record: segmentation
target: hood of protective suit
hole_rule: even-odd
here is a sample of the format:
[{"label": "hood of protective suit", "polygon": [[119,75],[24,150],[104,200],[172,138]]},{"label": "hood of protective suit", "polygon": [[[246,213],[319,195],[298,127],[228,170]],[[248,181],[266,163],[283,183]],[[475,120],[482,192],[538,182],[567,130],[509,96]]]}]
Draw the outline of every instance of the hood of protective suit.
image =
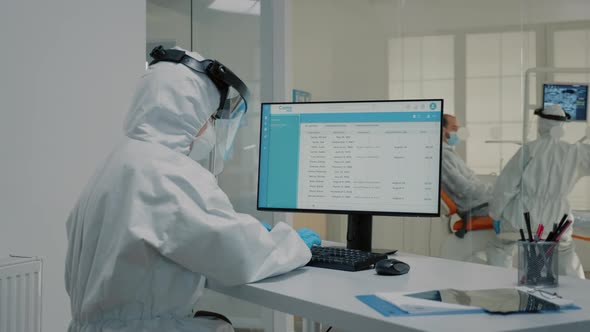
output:
[{"label": "hood of protective suit", "polygon": [[[180,153],[188,155],[191,144],[197,134],[216,110],[219,103],[220,93],[213,83],[205,74],[196,72],[183,65],[166,62],[160,62],[149,67],[141,79],[130,110],[125,121],[124,128],[126,135],[130,138],[160,144]],[[196,52],[186,52],[192,57],[200,61],[204,58]]]},{"label": "hood of protective suit", "polygon": [[[559,128],[563,127],[564,123],[563,121],[551,120],[538,117],[538,131],[539,137],[551,137],[551,132],[555,127]],[[543,113],[549,115],[561,116],[565,116],[565,112],[560,105],[550,105],[543,108]]]}]

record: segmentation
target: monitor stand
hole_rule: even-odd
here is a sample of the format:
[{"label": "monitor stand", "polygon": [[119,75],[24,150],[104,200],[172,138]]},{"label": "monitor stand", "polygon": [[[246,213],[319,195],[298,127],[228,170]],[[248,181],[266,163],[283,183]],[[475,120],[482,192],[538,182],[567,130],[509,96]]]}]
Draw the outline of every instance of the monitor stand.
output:
[{"label": "monitor stand", "polygon": [[372,215],[368,214],[349,214],[348,217],[347,244],[347,249],[355,249],[370,252],[372,248]]}]

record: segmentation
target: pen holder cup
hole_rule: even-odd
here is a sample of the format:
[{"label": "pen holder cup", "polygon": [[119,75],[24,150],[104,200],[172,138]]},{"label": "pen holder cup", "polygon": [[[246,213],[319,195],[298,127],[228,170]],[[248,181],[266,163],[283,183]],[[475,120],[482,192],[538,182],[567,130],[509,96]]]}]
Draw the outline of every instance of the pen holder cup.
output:
[{"label": "pen holder cup", "polygon": [[558,284],[558,243],[541,241],[537,242],[522,241],[518,241],[518,285],[527,286],[556,287]]}]

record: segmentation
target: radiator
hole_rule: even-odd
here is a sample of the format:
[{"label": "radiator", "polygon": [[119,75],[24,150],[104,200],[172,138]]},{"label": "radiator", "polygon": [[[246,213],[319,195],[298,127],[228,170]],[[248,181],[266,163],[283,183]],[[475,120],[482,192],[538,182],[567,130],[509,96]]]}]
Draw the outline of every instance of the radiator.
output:
[{"label": "radiator", "polygon": [[10,256],[12,257],[0,258],[0,332],[41,332],[41,311],[42,301],[41,282],[42,260],[35,258],[25,258]]}]

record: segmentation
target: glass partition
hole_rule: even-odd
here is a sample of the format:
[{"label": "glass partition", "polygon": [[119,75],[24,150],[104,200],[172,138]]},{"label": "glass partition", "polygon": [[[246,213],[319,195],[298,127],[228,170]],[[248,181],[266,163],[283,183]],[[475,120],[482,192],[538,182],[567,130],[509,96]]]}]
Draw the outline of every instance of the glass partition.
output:
[{"label": "glass partition", "polygon": [[146,55],[155,46],[160,44],[169,47],[177,46],[198,52],[204,57],[218,60],[234,71],[246,84],[250,90],[251,96],[246,119],[243,123],[235,142],[229,161],[225,163],[225,169],[219,178],[220,186],[228,195],[237,211],[251,214],[261,219],[272,222],[272,214],[256,212],[257,171],[258,163],[258,136],[260,117],[261,62],[260,35],[260,2],[255,2],[251,4],[246,1],[170,1],[150,0],[147,4],[147,36]]},{"label": "glass partition", "polygon": [[[533,115],[533,107],[543,105],[543,84],[551,82],[588,83],[590,77],[588,72],[530,74],[528,91],[525,91],[525,71],[538,67],[589,67],[590,2],[575,0],[558,1],[540,0],[446,0],[380,1],[302,0],[293,2],[293,88],[308,92],[316,100],[445,98],[445,113],[453,115],[464,130],[460,131],[460,143],[453,148],[453,155],[463,161],[466,168],[474,172],[482,188],[487,187],[488,202],[493,200],[492,190],[496,180],[524,143],[538,139],[537,116]],[[496,236],[491,229],[468,232],[463,239],[450,233],[460,214],[449,217],[443,214],[440,218],[425,219],[377,217],[374,223],[373,239],[375,248],[400,249],[417,253],[487,263],[486,246]],[[582,263],[590,270],[590,250],[586,212],[590,210],[590,179],[582,176],[565,196],[578,218],[574,228],[575,242]],[[327,239],[343,242],[346,235],[345,216],[326,215]],[[573,144],[586,135],[588,121],[566,122],[562,141]],[[478,203],[474,196],[456,197],[462,207]],[[572,166],[560,161],[564,171]],[[544,181],[544,174],[535,174],[539,181]],[[525,96],[531,106],[525,110]],[[443,202],[443,211],[448,212],[447,203]],[[521,167],[520,175],[528,171]]]},{"label": "glass partition", "polygon": [[[314,100],[363,100],[429,98],[445,98],[445,113],[453,115],[458,127],[459,144],[449,148],[447,156],[463,167],[444,171],[442,177],[451,178],[447,172],[459,172],[480,186],[489,204],[495,200],[493,190],[498,178],[524,144],[539,139],[538,116],[533,114],[533,107],[543,105],[543,83],[590,83],[590,9],[590,3],[583,0],[390,0],[293,0],[289,2],[290,19],[285,21],[289,38],[284,54],[291,79],[287,84],[293,88],[293,98]],[[245,80],[254,95],[247,117],[219,183],[239,212],[249,213],[262,220],[273,221],[273,214],[256,212],[259,125],[260,121],[261,70],[273,64],[261,63],[261,56],[272,43],[264,43],[261,36],[261,17],[260,2],[233,2],[250,4],[240,9],[223,7],[224,1],[196,0],[169,1],[148,0],[147,49],[160,42],[167,46],[177,45],[220,60]],[[473,219],[478,201],[475,195],[464,195],[441,201],[441,216],[437,218],[411,218],[375,217],[373,231],[373,247],[483,263],[488,261],[487,248],[496,238],[490,218],[483,222],[482,230],[468,230],[462,239],[455,234],[462,229],[457,220]],[[587,168],[581,151],[578,159],[553,161],[566,179],[568,170],[575,169],[577,178],[571,189],[560,192],[575,214],[574,241],[582,265],[590,271],[590,181]],[[327,240],[342,242],[346,241],[346,217],[341,215],[294,214],[293,226],[316,229]],[[588,132],[588,120],[565,123],[561,141],[586,149],[590,141],[580,142]],[[530,75],[527,86],[525,73],[532,68],[556,68],[581,68],[567,72],[544,70]],[[539,183],[547,180],[545,173],[530,173]],[[464,211],[453,212],[453,205],[471,207]],[[481,217],[490,217],[491,212],[483,208]],[[524,165],[518,170],[519,175],[528,174]],[[500,210],[496,219],[506,223]],[[467,191],[458,185],[454,189],[459,193]]]},{"label": "glass partition", "polygon": [[[259,213],[256,209],[258,154],[258,135],[260,120],[261,61],[261,10],[259,2],[243,1],[225,1],[185,0],[177,1],[147,0],[147,36],[146,55],[154,46],[162,44],[166,47],[177,46],[197,52],[206,58],[216,59],[228,67],[242,79],[250,90],[251,94],[247,115],[242,124],[229,158],[225,163],[223,174],[218,177],[219,185],[228,196],[236,211],[250,214],[261,220],[273,222],[272,213]],[[236,327],[261,328],[267,324],[260,318],[267,317],[262,308],[228,297],[206,291],[196,309],[220,312],[229,317]]]}]

